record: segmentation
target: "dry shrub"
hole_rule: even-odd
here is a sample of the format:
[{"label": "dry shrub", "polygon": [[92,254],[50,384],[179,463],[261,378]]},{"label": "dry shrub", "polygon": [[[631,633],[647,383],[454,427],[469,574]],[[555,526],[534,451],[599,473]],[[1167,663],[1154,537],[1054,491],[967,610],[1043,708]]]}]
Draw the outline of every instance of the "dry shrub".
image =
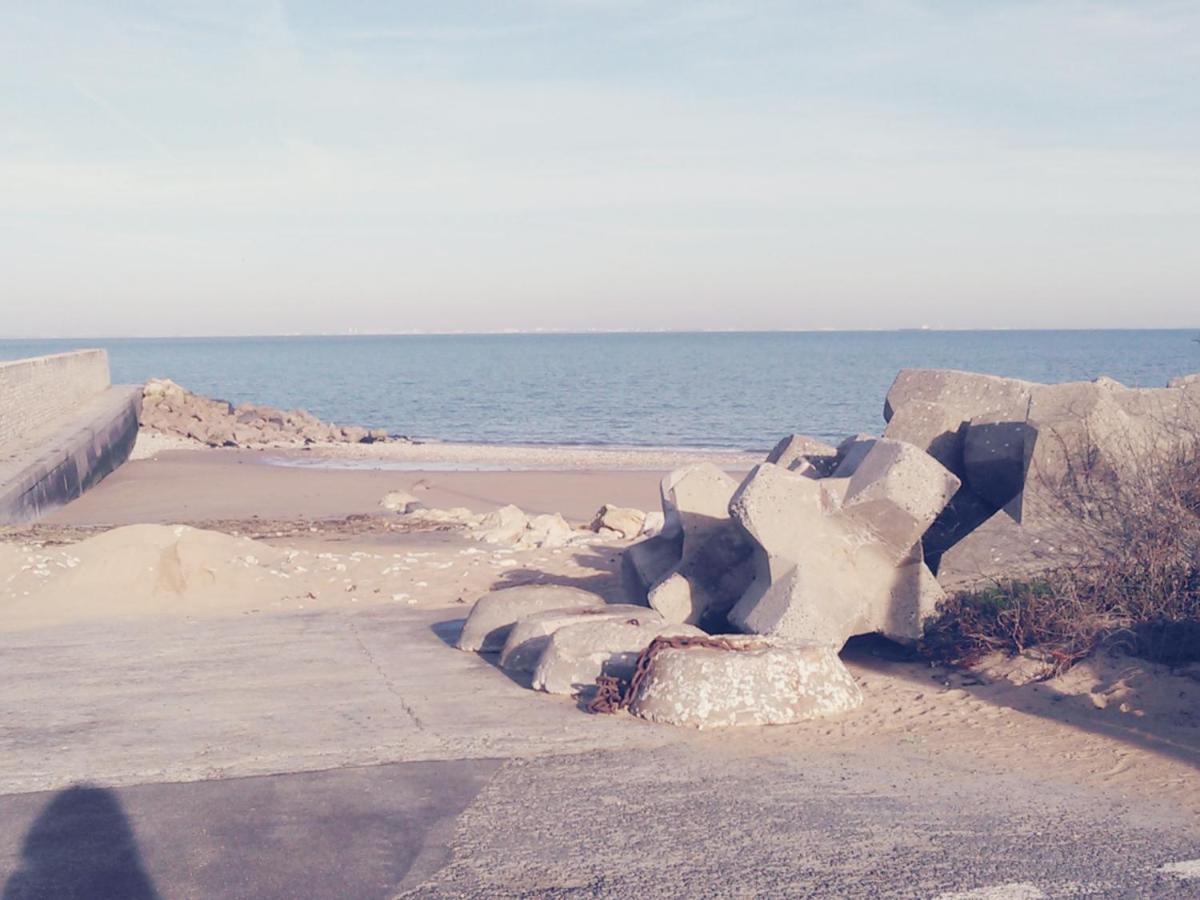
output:
[{"label": "dry shrub", "polygon": [[993,650],[1013,654],[1036,648],[1048,660],[1047,676],[1059,673],[1101,647],[1110,647],[1172,666],[1200,660],[1200,460],[1194,434],[1184,434],[1157,448],[1138,447],[1134,464],[1116,470],[1091,450],[1054,486],[1063,516],[1054,531],[1087,552],[1031,579],[997,581],[987,587],[954,595],[942,604],[939,617],[928,625],[921,650],[932,659],[967,666]]}]

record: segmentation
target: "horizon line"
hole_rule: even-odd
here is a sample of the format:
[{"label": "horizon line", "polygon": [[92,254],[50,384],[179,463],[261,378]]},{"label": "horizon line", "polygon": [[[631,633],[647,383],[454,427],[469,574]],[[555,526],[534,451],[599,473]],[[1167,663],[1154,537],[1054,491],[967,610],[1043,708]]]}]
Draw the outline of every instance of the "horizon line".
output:
[{"label": "horizon line", "polygon": [[670,335],[807,334],[970,333],[1053,332],[1145,332],[1200,331],[1200,325],[1189,326],[1079,327],[956,327],[912,326],[889,328],[795,328],[761,329],[747,328],[676,329],[510,329],[481,331],[459,330],[267,332],[261,333],[194,334],[95,334],[78,336],[34,335],[0,335],[0,341],[87,341],[110,340],[203,340],[339,338],[554,336],[625,335]]}]

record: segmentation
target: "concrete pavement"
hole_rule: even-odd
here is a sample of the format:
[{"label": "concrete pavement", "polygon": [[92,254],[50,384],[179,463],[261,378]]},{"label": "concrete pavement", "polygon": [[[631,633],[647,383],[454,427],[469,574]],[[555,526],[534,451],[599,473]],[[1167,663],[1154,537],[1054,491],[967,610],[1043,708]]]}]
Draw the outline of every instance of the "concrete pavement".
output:
[{"label": "concrete pavement", "polygon": [[937,756],[890,733],[837,740],[836,726],[706,734],[579,712],[571,700],[530,693],[485,659],[449,648],[464,607],[421,609],[398,604],[361,609],[99,622],[6,634],[0,637],[0,879],[9,897],[850,896],[931,897],[981,889],[986,897],[1087,896],[1196,896],[1200,883],[1161,867],[1200,859],[1200,828],[1179,809],[1150,797],[1122,796],[1056,776],[1052,758],[1036,777],[962,757]]}]

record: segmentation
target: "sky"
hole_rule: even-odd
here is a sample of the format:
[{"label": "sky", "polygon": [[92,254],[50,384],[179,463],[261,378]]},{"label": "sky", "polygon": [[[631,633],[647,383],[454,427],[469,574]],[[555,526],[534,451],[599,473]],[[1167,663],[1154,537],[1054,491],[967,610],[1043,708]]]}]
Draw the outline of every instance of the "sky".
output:
[{"label": "sky", "polygon": [[903,328],[1197,327],[1200,322],[1200,5],[1192,0],[1122,2],[859,0],[439,0],[435,2],[0,0],[0,336],[202,335],[426,331]]}]

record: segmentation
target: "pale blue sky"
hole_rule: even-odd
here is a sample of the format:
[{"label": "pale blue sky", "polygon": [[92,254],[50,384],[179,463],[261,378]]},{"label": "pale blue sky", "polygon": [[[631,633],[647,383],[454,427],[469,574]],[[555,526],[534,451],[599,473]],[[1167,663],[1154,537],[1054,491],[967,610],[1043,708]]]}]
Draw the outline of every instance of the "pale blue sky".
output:
[{"label": "pale blue sky", "polygon": [[524,0],[520,2],[0,2],[0,335],[203,334],[427,330],[1198,326],[1200,319],[1200,4],[1193,2],[1053,2]]}]

